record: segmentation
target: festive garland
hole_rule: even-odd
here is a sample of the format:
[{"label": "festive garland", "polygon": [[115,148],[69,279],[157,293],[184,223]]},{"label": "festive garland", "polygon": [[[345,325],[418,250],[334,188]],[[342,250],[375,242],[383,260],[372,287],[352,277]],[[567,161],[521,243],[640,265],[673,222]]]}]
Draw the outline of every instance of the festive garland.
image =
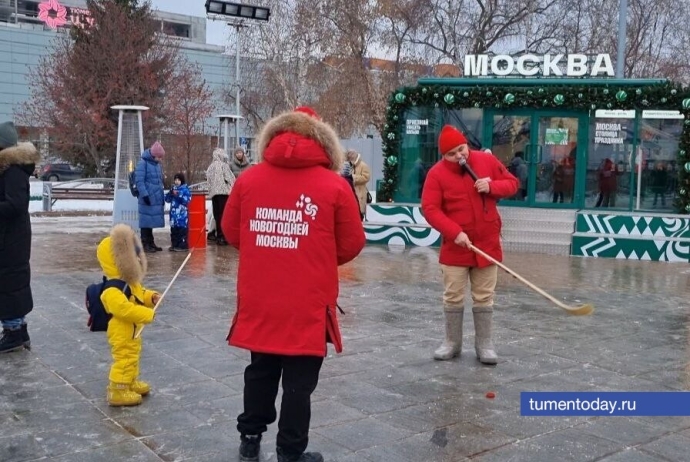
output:
[{"label": "festive garland", "polygon": [[522,108],[546,109],[563,108],[591,111],[598,109],[678,109],[685,115],[684,127],[679,143],[677,156],[679,169],[678,198],[674,205],[678,213],[690,213],[690,89],[669,81],[661,84],[641,86],[620,85],[588,86],[584,79],[582,86],[562,85],[542,87],[503,87],[491,84],[471,87],[443,86],[427,86],[407,87],[399,89],[390,96],[386,120],[382,134],[384,163],[384,179],[377,194],[378,201],[391,202],[398,185],[398,156],[401,138],[404,132],[404,112],[412,107],[423,106],[448,109],[477,108],[515,109]]}]

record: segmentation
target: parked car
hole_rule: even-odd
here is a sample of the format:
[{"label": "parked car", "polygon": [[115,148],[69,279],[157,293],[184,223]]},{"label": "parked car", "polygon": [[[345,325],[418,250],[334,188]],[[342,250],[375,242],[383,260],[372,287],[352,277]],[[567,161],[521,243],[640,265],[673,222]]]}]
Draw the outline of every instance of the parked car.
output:
[{"label": "parked car", "polygon": [[43,165],[40,174],[40,179],[44,181],[68,181],[83,178],[83,170],[79,168],[66,163],[51,163]]}]

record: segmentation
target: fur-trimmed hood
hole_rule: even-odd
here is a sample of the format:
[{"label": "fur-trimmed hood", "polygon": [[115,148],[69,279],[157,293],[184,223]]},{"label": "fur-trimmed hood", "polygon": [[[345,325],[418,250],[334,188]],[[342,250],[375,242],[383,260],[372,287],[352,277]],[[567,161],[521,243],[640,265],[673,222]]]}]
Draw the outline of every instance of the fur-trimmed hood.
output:
[{"label": "fur-trimmed hood", "polygon": [[131,286],[142,282],[147,270],[147,261],[140,238],[130,226],[123,224],[117,224],[112,229],[110,235],[102,240],[97,249],[97,257],[105,276],[110,279],[121,279],[127,282]]},{"label": "fur-trimmed hood", "polygon": [[301,112],[286,112],[270,120],[262,129],[258,137],[258,159],[273,164],[288,168],[301,168],[316,165],[323,165],[333,171],[337,172],[341,171],[344,155],[337,134],[331,126],[320,120]]},{"label": "fur-trimmed hood", "polygon": [[0,151],[0,174],[4,173],[11,165],[24,166],[35,166],[40,160],[40,155],[34,145],[29,142],[25,142],[12,147],[7,148]]}]

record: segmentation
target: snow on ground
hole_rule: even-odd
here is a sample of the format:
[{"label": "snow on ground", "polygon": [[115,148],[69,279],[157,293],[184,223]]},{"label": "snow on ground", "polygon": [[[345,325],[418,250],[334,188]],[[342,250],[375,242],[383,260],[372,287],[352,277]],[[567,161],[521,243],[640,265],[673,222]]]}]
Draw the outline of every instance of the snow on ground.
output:
[{"label": "snow on ground", "polygon": [[[57,200],[51,209],[55,212],[85,212],[77,216],[32,216],[33,232],[39,234],[56,233],[107,232],[112,225],[113,200]],[[42,197],[43,191],[43,181],[33,180],[30,183],[30,193],[32,197]],[[42,199],[29,201],[29,213],[43,212],[43,204]],[[206,200],[207,217],[211,217],[212,211],[211,200]],[[169,228],[169,205],[166,204],[165,212],[166,228]],[[89,212],[110,212],[110,215],[89,215]]]},{"label": "snow on ground", "polygon": [[[58,200],[52,205],[52,210],[57,212],[64,211],[81,211],[88,212],[92,211],[107,212],[112,212],[113,208],[113,200]],[[30,195],[33,197],[42,197],[43,193],[43,181],[33,179],[30,183]],[[38,199],[30,201],[29,208],[30,213],[40,212],[43,211],[43,203],[42,199]],[[212,210],[211,201],[207,199],[206,206],[207,212]],[[166,216],[169,209],[169,204],[165,204]]]}]

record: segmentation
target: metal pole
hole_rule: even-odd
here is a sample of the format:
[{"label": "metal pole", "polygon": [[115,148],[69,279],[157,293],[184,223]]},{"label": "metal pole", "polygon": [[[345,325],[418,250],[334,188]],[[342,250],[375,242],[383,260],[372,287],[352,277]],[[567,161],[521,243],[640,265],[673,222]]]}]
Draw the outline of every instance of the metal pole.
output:
[{"label": "metal pole", "polygon": [[641,186],[642,186],[641,182],[643,162],[643,152],[641,144],[637,148],[636,164],[637,174],[637,179],[636,177],[637,183],[636,206],[636,210],[639,210],[641,205],[640,201],[641,197]]},{"label": "metal pole", "polygon": [[223,146],[226,153],[227,154],[229,155],[228,148],[228,131],[229,119],[225,118],[222,123],[223,123],[224,127],[224,143],[223,141],[224,146]]},{"label": "metal pole", "polygon": [[237,35],[236,33],[236,81],[235,83],[237,87],[236,96],[236,114],[238,117],[235,121],[235,133],[236,137],[235,140],[236,146],[239,146],[239,128],[240,106],[240,31],[242,26],[238,23],[236,26]]},{"label": "metal pole", "polygon": [[620,79],[624,78],[624,66],[626,42],[627,14],[627,0],[620,0],[619,7],[618,47],[617,54],[617,62],[616,77]]},{"label": "metal pole", "polygon": [[18,0],[15,0],[15,24],[18,24]]},{"label": "metal pole", "polygon": [[140,144],[140,148],[139,153],[143,153],[144,149],[143,130],[142,113],[141,111],[137,111],[138,120],[138,124],[140,137],[139,136]]},{"label": "metal pole", "polygon": [[124,111],[120,110],[119,112],[118,121],[117,148],[116,146],[116,161],[115,182],[114,189],[116,192],[119,188],[120,168],[121,154],[122,146],[121,148],[122,140],[122,135],[123,115]]}]

